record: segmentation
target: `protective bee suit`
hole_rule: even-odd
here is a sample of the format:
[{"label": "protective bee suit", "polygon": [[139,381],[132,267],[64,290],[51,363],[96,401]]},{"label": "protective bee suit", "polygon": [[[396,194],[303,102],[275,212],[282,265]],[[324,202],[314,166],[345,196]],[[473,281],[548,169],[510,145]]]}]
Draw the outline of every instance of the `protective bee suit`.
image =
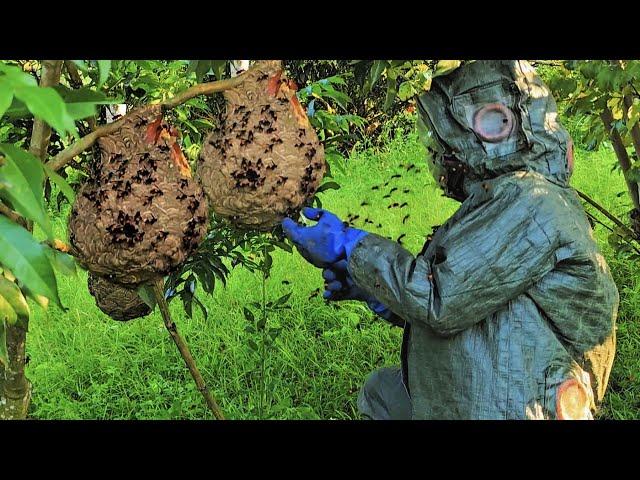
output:
[{"label": "protective bee suit", "polygon": [[568,186],[573,164],[570,136],[557,121],[556,105],[549,92],[530,65],[523,61],[478,61],[464,65],[448,75],[435,78],[430,91],[418,99],[422,137],[427,145],[432,172],[448,195],[463,202],[457,212],[439,229],[417,257],[394,242],[371,233],[362,235],[346,254],[349,280],[369,298],[374,298],[393,313],[387,318],[394,323],[404,322],[402,369],[384,369],[374,373],[364,386],[357,404],[366,418],[398,419],[590,419],[603,398],[615,352],[615,322],[619,297],[606,262],[599,252],[577,194]]}]

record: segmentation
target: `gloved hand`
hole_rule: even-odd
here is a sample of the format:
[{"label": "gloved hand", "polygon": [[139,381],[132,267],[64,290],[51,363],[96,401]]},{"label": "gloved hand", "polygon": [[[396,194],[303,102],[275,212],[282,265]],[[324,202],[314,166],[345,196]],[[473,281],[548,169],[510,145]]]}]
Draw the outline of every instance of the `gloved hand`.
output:
[{"label": "gloved hand", "polygon": [[330,267],[323,270],[323,278],[325,279],[326,287],[323,297],[328,300],[356,300],[365,301],[370,309],[379,316],[385,319],[390,320],[393,314],[388,308],[373,297],[369,296],[354,283],[349,274],[346,267],[347,261],[343,260]]},{"label": "gloved hand", "polygon": [[307,219],[319,221],[316,225],[309,227],[300,225],[290,218],[286,218],[282,223],[283,229],[288,238],[294,243],[303,257],[316,267],[324,268],[323,275],[327,283],[327,289],[323,295],[326,300],[356,300],[365,301],[371,310],[383,318],[388,319],[393,315],[389,309],[374,298],[366,295],[352,280],[347,271],[348,258],[352,250],[360,239],[366,236],[368,232],[346,226],[337,216],[325,210],[307,207],[302,212]]},{"label": "gloved hand", "polygon": [[283,230],[287,236],[296,246],[302,256],[316,267],[325,268],[341,260],[347,260],[356,243],[362,238],[368,234],[367,232],[346,226],[337,216],[325,210],[308,207],[303,209],[303,214],[307,219],[319,221],[316,225],[308,227],[299,224],[289,218],[284,219],[282,223]]}]

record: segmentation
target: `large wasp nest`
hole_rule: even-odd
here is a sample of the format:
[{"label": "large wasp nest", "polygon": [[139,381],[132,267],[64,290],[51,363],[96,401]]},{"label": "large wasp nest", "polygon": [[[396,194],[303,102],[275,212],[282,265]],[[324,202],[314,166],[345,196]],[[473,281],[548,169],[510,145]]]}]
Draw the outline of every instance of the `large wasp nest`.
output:
[{"label": "large wasp nest", "polygon": [[126,288],[100,277],[95,276],[89,273],[88,278],[88,288],[90,293],[95,297],[95,301],[100,310],[114,319],[118,321],[127,321],[148,315],[153,310],[140,297],[135,290]]},{"label": "large wasp nest", "polygon": [[260,61],[244,74],[244,81],[236,88],[225,91],[226,111],[219,124],[207,137],[200,155],[197,174],[215,213],[228,218],[238,226],[260,230],[268,230],[309,202],[318,188],[326,169],[323,148],[303,109],[297,99],[295,84],[284,77],[281,61]]},{"label": "large wasp nest", "polygon": [[163,120],[160,107],[156,105],[141,108],[128,114],[120,128],[112,134],[101,138],[99,142],[101,158],[95,161],[89,180],[82,186],[72,210],[69,226],[71,243],[79,253],[79,260],[91,273],[122,285],[130,287],[159,278],[178,268],[197,247],[206,234],[208,222],[208,208],[203,190],[191,177],[189,166],[177,142],[177,132]]}]

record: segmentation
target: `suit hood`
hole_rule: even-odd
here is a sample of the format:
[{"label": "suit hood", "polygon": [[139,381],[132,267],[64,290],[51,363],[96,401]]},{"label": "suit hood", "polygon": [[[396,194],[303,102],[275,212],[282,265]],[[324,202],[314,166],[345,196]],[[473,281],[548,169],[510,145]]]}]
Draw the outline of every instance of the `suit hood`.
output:
[{"label": "suit hood", "polygon": [[477,61],[465,64],[447,75],[434,78],[430,91],[418,97],[419,135],[427,147],[432,172],[448,196],[461,200],[467,197],[470,184],[491,179],[516,171],[535,171],[554,183],[567,186],[574,166],[571,138],[559,121],[556,104],[548,88],[528,62],[520,60],[497,61]]}]

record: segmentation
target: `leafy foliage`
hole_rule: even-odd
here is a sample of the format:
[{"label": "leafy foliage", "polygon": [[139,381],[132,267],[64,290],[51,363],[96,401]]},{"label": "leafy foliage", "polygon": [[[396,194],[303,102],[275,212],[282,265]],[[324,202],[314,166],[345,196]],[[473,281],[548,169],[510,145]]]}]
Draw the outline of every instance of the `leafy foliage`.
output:
[{"label": "leafy foliage", "polygon": [[633,60],[572,60],[557,63],[547,74],[547,80],[560,104],[562,113],[570,118],[570,132],[577,143],[585,146],[586,150],[596,150],[604,143],[613,145],[618,161],[613,169],[620,169],[625,177],[634,208],[631,213],[632,217],[632,233],[627,229],[613,228],[610,237],[610,244],[621,254],[637,256],[637,248],[631,244],[640,240],[640,224],[636,219],[640,216],[638,184],[640,180],[640,129],[638,123],[640,119],[640,62]]}]

